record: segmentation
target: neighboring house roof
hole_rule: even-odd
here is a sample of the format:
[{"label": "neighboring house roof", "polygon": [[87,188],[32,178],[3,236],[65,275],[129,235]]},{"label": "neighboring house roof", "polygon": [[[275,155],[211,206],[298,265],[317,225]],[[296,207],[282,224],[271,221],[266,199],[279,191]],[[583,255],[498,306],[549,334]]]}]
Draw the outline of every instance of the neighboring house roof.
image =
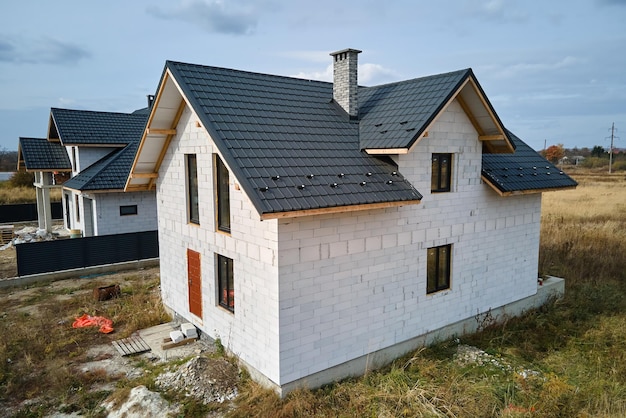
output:
[{"label": "neighboring house roof", "polygon": [[[359,88],[359,117],[351,119],[333,99],[333,85],[330,83],[167,61],[158,92],[126,190],[152,189],[165,150],[173,136],[185,103],[189,103],[212,138],[220,153],[263,219],[293,215],[302,211],[324,211],[352,206],[417,203],[423,197],[397,170],[395,163],[383,155],[405,153],[421,139],[427,137],[429,128],[452,100],[458,100],[482,141],[487,166],[542,161],[544,165],[550,164],[505,129],[470,69],[379,86]],[[522,184],[507,178],[496,183],[508,193],[521,190],[539,191],[556,187],[554,183],[543,180]]]},{"label": "neighboring house roof", "polygon": [[138,146],[139,141],[135,141],[125,147],[114,151],[107,155],[64,183],[64,188],[85,191],[98,191],[119,190],[123,189],[131,168]]},{"label": "neighboring house roof", "polygon": [[147,120],[147,113],[140,112],[131,114],[127,113],[105,112],[51,108],[48,139],[59,139],[63,145],[122,146],[140,139]]},{"label": "neighboring house roof", "polygon": [[509,136],[514,142],[516,146],[515,154],[490,154],[484,153],[482,157],[482,177],[487,182],[499,193],[503,195],[528,193],[543,190],[570,188],[576,186],[578,183],[553,164],[548,161],[512,133],[508,132]]},{"label": "neighboring house roof", "polygon": [[18,170],[23,169],[30,171],[67,171],[71,170],[71,164],[66,149],[59,142],[50,142],[44,138],[30,138],[20,137],[18,144]]}]

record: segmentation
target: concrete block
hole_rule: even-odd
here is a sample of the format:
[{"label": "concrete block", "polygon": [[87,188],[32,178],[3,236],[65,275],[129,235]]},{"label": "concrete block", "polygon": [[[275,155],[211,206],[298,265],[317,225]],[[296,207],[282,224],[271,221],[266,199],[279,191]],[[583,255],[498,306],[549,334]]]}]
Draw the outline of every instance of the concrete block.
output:
[{"label": "concrete block", "polygon": [[171,339],[173,343],[177,343],[181,341],[185,338],[182,332],[180,331],[174,331],[170,332],[170,339]]},{"label": "concrete block", "polygon": [[187,339],[188,338],[197,338],[198,336],[196,327],[193,324],[189,323],[185,323],[181,324],[181,331]]}]

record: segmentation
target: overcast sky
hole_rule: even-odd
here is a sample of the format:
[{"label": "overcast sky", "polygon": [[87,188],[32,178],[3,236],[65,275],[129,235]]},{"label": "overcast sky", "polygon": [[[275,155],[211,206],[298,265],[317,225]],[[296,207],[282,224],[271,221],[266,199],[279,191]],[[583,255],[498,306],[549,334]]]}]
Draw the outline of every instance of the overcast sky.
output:
[{"label": "overcast sky", "polygon": [[46,137],[50,107],[127,112],[146,106],[146,96],[155,92],[166,59],[259,72],[332,81],[330,52],[346,48],[361,49],[359,84],[374,85],[471,67],[505,126],[536,149],[562,142],[567,148],[600,145],[608,147],[612,121],[623,133],[615,145],[626,149],[626,0],[375,0],[112,0],[104,1],[68,0],[1,0],[0,11],[0,148],[16,150],[18,137]]}]

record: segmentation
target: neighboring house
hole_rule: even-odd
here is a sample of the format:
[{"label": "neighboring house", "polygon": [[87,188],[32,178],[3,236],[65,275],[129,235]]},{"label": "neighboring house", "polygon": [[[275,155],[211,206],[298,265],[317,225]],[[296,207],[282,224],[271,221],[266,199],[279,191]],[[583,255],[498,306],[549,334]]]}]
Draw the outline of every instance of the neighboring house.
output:
[{"label": "neighboring house", "polygon": [[19,154],[26,156],[55,156],[51,161],[29,158],[39,163],[35,166],[27,158],[23,158],[23,166],[30,171],[41,170],[47,172],[70,171],[71,178],[63,183],[63,213],[65,227],[72,230],[80,230],[84,237],[155,230],[157,226],[156,211],[156,196],[153,190],[125,194],[124,189],[148,116],[148,108],[131,113],[101,112],[51,108],[47,140],[36,140],[20,138]]},{"label": "neighboring house", "polygon": [[81,231],[83,236],[93,236],[153,230],[157,228],[155,192],[151,191],[128,193],[124,193],[124,186],[134,159],[148,115],[148,109],[143,109],[130,114],[124,113],[104,112],[51,108],[47,141],[54,144],[55,150],[63,148],[70,164],[71,178],[63,184],[63,203],[64,221],[66,228]]},{"label": "neighboring house", "polygon": [[63,181],[65,181],[71,170],[71,164],[67,153],[64,147],[57,141],[49,141],[43,138],[30,138],[20,137],[18,144],[18,161],[17,170],[23,170],[34,173],[34,183],[36,190],[36,194],[38,214],[38,229],[52,232],[52,211],[50,201],[50,190],[54,188],[61,188]]},{"label": "neighboring house", "polygon": [[425,343],[424,335],[448,335],[481,314],[536,297],[537,292],[541,191],[575,187],[577,183],[543,158],[505,128],[470,69],[372,87],[357,87],[357,49],[334,52],[334,83],[315,81],[167,61],[125,190],[157,192],[162,298],[167,306],[236,354],[255,378],[283,393],[301,385],[313,387],[362,372]]}]

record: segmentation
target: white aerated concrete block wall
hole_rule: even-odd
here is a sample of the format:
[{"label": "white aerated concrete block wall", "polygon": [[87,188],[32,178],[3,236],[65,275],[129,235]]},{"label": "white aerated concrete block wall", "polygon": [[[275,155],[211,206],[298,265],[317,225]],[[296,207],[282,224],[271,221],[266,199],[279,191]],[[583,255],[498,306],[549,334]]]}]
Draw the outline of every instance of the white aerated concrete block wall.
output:
[{"label": "white aerated concrete block wall", "polygon": [[[164,303],[213,338],[220,338],[225,347],[248,364],[253,375],[281,387],[293,387],[315,373],[327,371],[387,347],[411,347],[406,341],[535,294],[536,290],[541,194],[509,197],[501,197],[480,180],[481,148],[475,130],[457,103],[453,103],[409,154],[396,157],[400,170],[424,196],[421,204],[394,208],[277,220],[262,221],[230,171],[231,234],[216,232],[213,167],[214,143],[189,109],[184,112],[160,170],[157,185],[162,292]],[[430,247],[452,243],[452,276],[450,289],[428,295],[426,291],[426,251]],[[233,258],[235,282],[235,314],[218,306],[215,269],[215,253]],[[200,226],[187,222],[185,154],[197,154],[199,173]],[[431,153],[449,152],[454,154],[452,192],[430,194]],[[189,313],[186,252],[188,248],[201,253],[202,317]],[[316,375],[316,382],[324,382],[330,376],[341,377],[330,372],[325,376]]]},{"label": "white aerated concrete block wall", "polygon": [[[177,127],[177,134],[170,144],[159,172],[157,196],[162,294],[164,303],[213,338],[220,338],[223,345],[250,366],[277,385],[279,381],[277,247],[277,221],[262,221],[230,170],[231,234],[216,232],[213,154],[218,152],[206,130],[197,124],[198,118],[187,107]],[[215,267],[216,253],[234,259],[235,314],[218,305],[217,282]],[[188,248],[201,253],[202,318],[189,313],[186,252]],[[189,223],[187,207],[185,154],[196,154],[198,167],[200,225]]]},{"label": "white aerated concrete block wall", "polygon": [[[286,384],[375,351],[401,343],[415,337],[534,294],[536,290],[541,200],[540,194],[502,198],[480,180],[481,147],[474,129],[457,102],[451,104],[426,137],[408,154],[397,159],[400,170],[424,196],[421,204],[396,208],[280,220],[279,226],[280,322],[280,384]],[[426,248],[452,243],[452,276],[450,289],[426,295]],[[452,192],[430,194],[431,155],[436,152],[454,153]]]}]

